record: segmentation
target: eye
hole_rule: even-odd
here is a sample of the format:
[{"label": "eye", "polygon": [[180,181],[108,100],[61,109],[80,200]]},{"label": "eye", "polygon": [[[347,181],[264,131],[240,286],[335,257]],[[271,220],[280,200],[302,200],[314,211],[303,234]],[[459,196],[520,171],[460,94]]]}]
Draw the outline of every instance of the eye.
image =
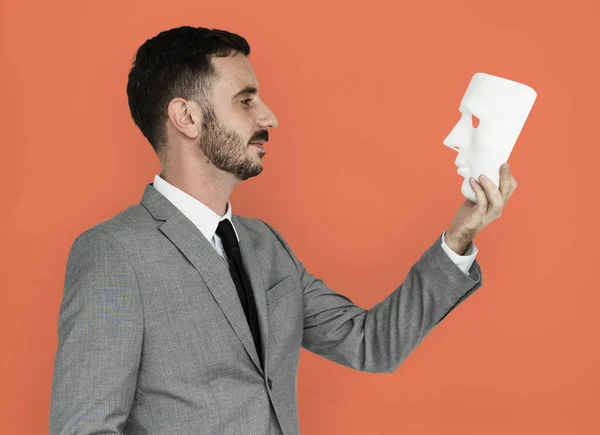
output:
[{"label": "eye", "polygon": [[242,100],[241,103],[245,105],[249,105],[250,104],[245,102],[249,102],[253,100],[251,99],[244,99],[246,100]]},{"label": "eye", "polygon": [[478,118],[474,115],[472,115],[472,124],[473,128],[477,128],[478,127],[480,122],[479,118]]}]

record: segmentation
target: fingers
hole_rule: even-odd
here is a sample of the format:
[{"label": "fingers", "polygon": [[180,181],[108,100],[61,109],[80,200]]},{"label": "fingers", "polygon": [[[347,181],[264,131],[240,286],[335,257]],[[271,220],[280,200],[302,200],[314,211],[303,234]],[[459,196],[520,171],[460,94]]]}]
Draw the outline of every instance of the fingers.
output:
[{"label": "fingers", "polygon": [[485,216],[486,212],[487,212],[488,202],[486,195],[483,189],[479,183],[475,179],[471,177],[469,180],[471,187],[474,191],[476,196],[477,210],[478,214]]},{"label": "fingers", "polygon": [[498,189],[493,182],[482,173],[478,180],[471,177],[469,182],[476,196],[477,208],[476,206],[477,213],[488,218],[495,219],[501,216],[502,211],[506,203],[516,188],[517,184],[516,179],[512,176],[508,163],[504,163],[500,168],[500,178]]},{"label": "fingers", "polygon": [[510,191],[509,196],[510,197],[516,188],[517,186],[517,182],[515,178],[511,174],[511,187]]},{"label": "fingers", "polygon": [[505,203],[511,195],[512,191],[512,180],[513,180],[508,163],[504,163],[500,168],[500,174],[499,189]]},{"label": "fingers", "polygon": [[495,218],[500,216],[505,202],[503,197],[499,190],[489,178],[482,174],[480,177],[480,181],[483,188],[487,197],[489,203],[489,207],[488,214]]},{"label": "fingers", "polygon": [[510,167],[508,163],[504,163],[500,168],[500,183],[499,189],[504,199],[504,205],[506,203],[516,188],[517,186],[517,181],[511,173]]}]

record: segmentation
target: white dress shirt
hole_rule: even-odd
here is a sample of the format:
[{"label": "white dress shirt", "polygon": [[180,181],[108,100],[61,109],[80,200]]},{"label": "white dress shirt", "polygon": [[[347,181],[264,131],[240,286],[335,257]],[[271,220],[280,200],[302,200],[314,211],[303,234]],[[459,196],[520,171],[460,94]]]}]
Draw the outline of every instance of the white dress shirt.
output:
[{"label": "white dress shirt", "polygon": [[[220,216],[207,206],[183,191],[169,183],[156,173],[152,186],[177,208],[196,226],[224,260],[228,262],[220,237],[215,233],[220,221],[228,218],[234,229],[236,236],[239,242],[239,236],[232,220],[232,210],[230,201],[228,200],[225,214]],[[453,251],[445,242],[444,236],[446,232],[444,231],[442,238],[442,247],[452,261],[467,275],[469,275],[468,271],[475,259],[478,250],[473,241],[470,245],[464,255],[460,255]]]}]

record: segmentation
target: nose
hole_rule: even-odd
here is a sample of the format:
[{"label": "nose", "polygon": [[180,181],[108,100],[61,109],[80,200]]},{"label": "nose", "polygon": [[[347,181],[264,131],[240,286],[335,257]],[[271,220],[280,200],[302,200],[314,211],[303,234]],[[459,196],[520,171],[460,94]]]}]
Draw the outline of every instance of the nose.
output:
[{"label": "nose", "polygon": [[457,130],[458,130],[458,123],[444,140],[443,143],[444,145],[449,147],[458,151],[459,145]]},{"label": "nose", "polygon": [[469,147],[469,137],[465,129],[464,119],[463,121],[462,117],[445,139],[444,138],[443,144],[459,152],[459,148],[466,149]]},{"label": "nose", "polygon": [[274,128],[278,127],[279,123],[277,118],[271,109],[264,103],[264,109],[261,114],[259,124],[261,128]]}]

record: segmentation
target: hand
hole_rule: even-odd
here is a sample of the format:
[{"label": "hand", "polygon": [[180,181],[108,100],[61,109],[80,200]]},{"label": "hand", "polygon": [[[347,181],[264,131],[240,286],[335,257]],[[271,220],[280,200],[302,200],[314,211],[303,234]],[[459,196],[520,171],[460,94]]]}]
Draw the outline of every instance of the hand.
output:
[{"label": "hand", "polygon": [[515,178],[511,175],[508,163],[504,163],[500,168],[499,190],[491,180],[482,174],[483,181],[478,182],[471,178],[470,184],[476,195],[476,204],[467,198],[459,209],[450,227],[445,233],[445,243],[454,251],[461,255],[465,252],[475,235],[490,224],[494,220],[499,218],[505,205],[517,186]]}]

